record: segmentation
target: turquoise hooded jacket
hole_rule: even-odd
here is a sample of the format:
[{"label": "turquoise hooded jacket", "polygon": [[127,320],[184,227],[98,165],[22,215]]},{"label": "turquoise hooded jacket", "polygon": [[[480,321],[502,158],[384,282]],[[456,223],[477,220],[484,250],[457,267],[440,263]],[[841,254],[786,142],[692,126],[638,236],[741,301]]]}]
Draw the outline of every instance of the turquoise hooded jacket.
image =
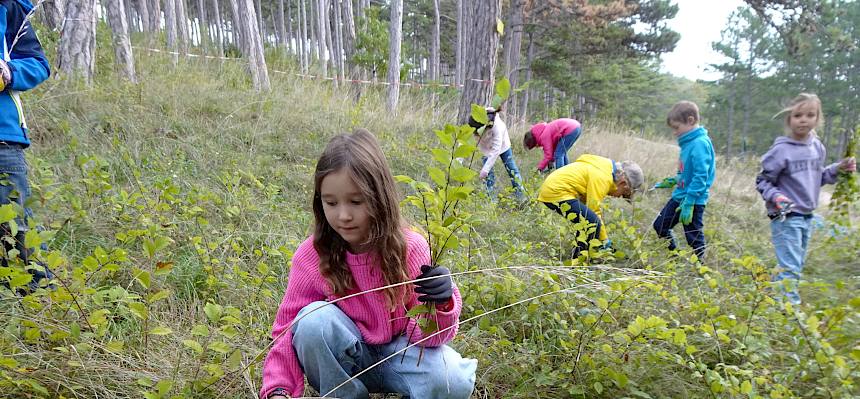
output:
[{"label": "turquoise hooded jacket", "polygon": [[697,205],[706,205],[709,197],[709,191],[715,179],[715,155],[712,143],[705,128],[699,127],[677,137],[680,148],[680,154],[678,168],[677,184],[672,194],[672,198],[680,203],[688,202]]}]

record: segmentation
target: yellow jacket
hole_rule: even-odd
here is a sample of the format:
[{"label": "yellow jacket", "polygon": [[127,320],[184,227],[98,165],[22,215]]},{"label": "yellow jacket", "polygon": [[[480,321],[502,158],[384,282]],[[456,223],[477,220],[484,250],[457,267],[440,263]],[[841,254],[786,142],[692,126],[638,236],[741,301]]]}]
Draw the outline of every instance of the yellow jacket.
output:
[{"label": "yellow jacket", "polygon": [[[556,203],[576,199],[583,203],[590,209],[595,212],[602,222],[601,202],[608,194],[616,189],[613,176],[614,164],[612,160],[596,155],[584,154],[573,162],[552,172],[545,180],[540,189],[538,199],[543,202]],[[605,222],[600,235],[600,240],[606,240],[607,236]]]}]

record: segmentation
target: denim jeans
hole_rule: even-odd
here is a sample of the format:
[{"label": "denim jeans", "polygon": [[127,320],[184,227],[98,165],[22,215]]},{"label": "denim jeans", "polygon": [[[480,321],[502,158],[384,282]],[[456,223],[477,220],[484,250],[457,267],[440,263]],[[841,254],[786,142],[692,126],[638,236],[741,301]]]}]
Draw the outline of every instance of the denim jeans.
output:
[{"label": "denim jeans", "polygon": [[[572,199],[557,203],[543,202],[547,207],[563,216],[570,221],[574,223],[578,223],[583,219],[595,226],[594,232],[586,236],[584,242],[577,237],[577,251],[582,252],[588,250],[592,239],[599,238],[601,233],[602,225],[601,221],[597,214],[577,199]],[[566,208],[564,211],[562,208]]]},{"label": "denim jeans", "polygon": [[812,229],[812,217],[796,216],[798,217],[788,217],[783,221],[776,219],[771,222],[772,241],[775,250],[779,271],[773,278],[774,283],[786,280],[785,284],[780,284],[780,290],[791,303],[798,305],[801,301],[798,291],[798,286],[803,268]]},{"label": "denim jeans", "polygon": [[[668,249],[675,250],[677,245],[673,235],[672,230],[680,220],[680,212],[675,211],[680,207],[680,203],[674,199],[670,199],[653,222],[653,226],[659,237],[664,238],[669,240]],[[704,257],[706,243],[703,228],[703,216],[705,205],[695,205],[693,209],[692,219],[691,223],[687,225],[683,225],[686,241],[690,247],[692,247],[700,260]]]},{"label": "denim jeans", "polygon": [[[505,168],[511,180],[511,184],[515,191],[518,200],[525,199],[525,193],[522,184],[522,178],[514,159],[512,149],[509,148],[508,150],[502,153],[499,157],[502,161]],[[495,196],[495,175],[493,170],[491,167],[486,179],[486,185],[488,193],[492,196]],[[487,157],[482,157],[482,163],[486,163]]]},{"label": "denim jeans", "polygon": [[[24,149],[16,144],[0,143],[0,205],[15,203],[18,211],[15,221],[18,231],[13,238],[14,244],[3,239],[3,244],[5,248],[4,254],[13,249],[17,249],[21,260],[27,267],[29,266],[32,249],[24,247],[24,236],[28,228],[28,218],[32,217],[32,210],[25,204],[31,193],[27,178],[28,168],[24,155]],[[50,279],[54,277],[44,264],[39,263],[40,268],[44,270],[29,267],[28,272],[34,276],[27,288],[32,292],[40,286],[39,281],[45,278]],[[0,227],[0,236],[11,236],[11,231],[7,223]],[[0,267],[8,267],[9,260],[4,256],[0,256]],[[0,285],[8,286],[7,281],[1,281]],[[47,246],[43,244],[41,248],[47,251]],[[53,289],[52,285],[47,286]]]},{"label": "denim jeans", "polygon": [[[386,357],[408,346],[408,338],[403,334],[387,344],[373,345],[365,343],[360,332],[353,321],[335,305],[329,305],[325,302],[314,302],[304,307],[298,314],[297,318],[317,308],[324,306],[298,321],[293,327],[293,345],[304,372],[310,384],[322,395],[327,393],[351,377]],[[473,390],[476,376],[477,360],[464,358],[452,348],[445,345],[425,349],[418,365],[420,349],[417,345],[405,351],[405,357],[400,353],[328,395],[342,399],[367,398],[371,392],[398,393],[409,398],[469,398]]]},{"label": "denim jeans", "polygon": [[554,153],[554,166],[556,170],[563,166],[567,165],[569,161],[567,153],[581,135],[581,126],[580,126],[560,138],[556,146]]}]

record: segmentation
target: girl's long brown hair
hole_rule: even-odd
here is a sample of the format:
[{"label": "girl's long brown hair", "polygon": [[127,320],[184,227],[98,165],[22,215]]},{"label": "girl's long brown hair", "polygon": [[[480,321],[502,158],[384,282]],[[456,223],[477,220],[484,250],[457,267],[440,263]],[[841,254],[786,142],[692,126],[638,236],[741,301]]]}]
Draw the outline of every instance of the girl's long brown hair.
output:
[{"label": "girl's long brown hair", "polygon": [[[397,189],[386,159],[374,135],[365,129],[357,129],[351,134],[341,134],[331,139],[317,162],[314,178],[313,212],[315,220],[313,244],[320,258],[319,267],[322,275],[331,286],[336,296],[343,296],[356,286],[354,279],[346,264],[346,253],[349,247],[347,242],[329,225],[324,214],[320,190],[323,179],[330,173],[345,170],[362,193],[366,202],[369,214],[370,226],[367,242],[381,270],[386,286],[409,280],[406,264],[406,241],[403,230],[405,225],[401,217]],[[405,303],[406,289],[402,286],[382,291],[391,306]]]}]

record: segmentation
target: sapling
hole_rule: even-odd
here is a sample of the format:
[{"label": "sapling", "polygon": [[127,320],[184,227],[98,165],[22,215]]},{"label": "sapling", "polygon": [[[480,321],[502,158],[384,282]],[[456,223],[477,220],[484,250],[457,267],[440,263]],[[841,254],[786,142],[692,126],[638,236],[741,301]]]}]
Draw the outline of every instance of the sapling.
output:
[{"label": "sapling", "polygon": [[[842,225],[850,225],[851,217],[851,208],[860,198],[860,184],[855,173],[840,171],[837,178],[836,187],[830,205],[836,217],[836,223]],[[860,137],[860,125],[848,138],[844,154],[844,158],[856,156],[856,148],[857,142]]]}]

